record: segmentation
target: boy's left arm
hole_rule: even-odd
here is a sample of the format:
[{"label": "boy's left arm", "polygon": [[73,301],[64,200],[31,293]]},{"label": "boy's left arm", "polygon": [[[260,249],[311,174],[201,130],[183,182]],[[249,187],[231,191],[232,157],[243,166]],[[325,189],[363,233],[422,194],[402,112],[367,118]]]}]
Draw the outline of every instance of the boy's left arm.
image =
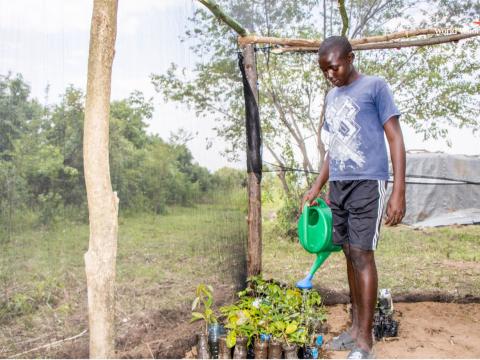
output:
[{"label": "boy's left arm", "polygon": [[405,214],[406,209],[405,192],[405,175],[406,159],[404,142],[398,116],[392,116],[384,125],[384,129],[389,145],[394,177],[393,189],[387,204],[385,225],[394,226],[401,222]]}]

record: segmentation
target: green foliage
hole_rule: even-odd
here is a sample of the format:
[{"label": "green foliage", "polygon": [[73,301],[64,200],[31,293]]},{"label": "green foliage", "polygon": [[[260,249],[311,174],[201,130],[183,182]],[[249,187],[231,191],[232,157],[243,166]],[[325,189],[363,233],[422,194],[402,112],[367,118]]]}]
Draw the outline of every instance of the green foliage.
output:
[{"label": "green foliage", "polygon": [[[480,43],[474,39],[461,42],[429,47],[356,52],[355,64],[363,73],[384,77],[391,86],[402,115],[402,119],[425,137],[446,138],[448,133],[445,125],[476,130],[480,127],[478,112],[480,85],[476,80],[480,74],[480,66],[477,60]],[[321,123],[325,96],[330,88],[319,71],[315,54],[295,54],[275,55],[264,49],[256,52],[260,96],[259,103],[265,154],[274,158],[279,165],[309,171],[319,170],[324,157]],[[218,121],[217,132],[229,145],[227,152],[230,157],[237,158],[245,149],[244,110],[242,87],[236,57],[238,51],[236,34],[218,21],[210,12],[201,7],[194,13],[185,36],[192,43],[191,48],[201,60],[189,76],[174,63],[165,73],[151,76],[153,84],[166,100],[185,104],[194,110],[199,117],[213,117]],[[350,25],[347,37],[352,38],[384,34],[402,29],[448,27],[464,27],[476,20],[479,8],[478,1],[470,0],[459,2],[433,0],[425,4],[412,0],[353,0],[345,3]],[[318,38],[341,34],[342,23],[337,2],[326,2],[326,13],[321,2],[309,0],[293,1],[262,1],[218,0],[219,5],[251,32],[268,36]],[[279,173],[286,196],[284,209],[279,215],[281,233],[291,237],[295,221],[295,207],[299,205],[301,196],[297,193],[311,181],[308,175],[301,174],[296,180],[283,179],[284,174]]]},{"label": "green foliage", "polygon": [[62,297],[63,285],[54,278],[39,280],[34,287],[28,291],[16,292],[7,297],[0,305],[0,323],[13,319],[13,318],[31,314],[37,310],[41,306],[55,307],[59,303],[59,299]]},{"label": "green foliage", "polygon": [[242,170],[235,169],[226,167],[222,167],[216,171],[213,175],[214,175],[213,180],[219,188],[226,190],[234,188],[246,187],[247,181],[246,172]]},{"label": "green foliage", "polygon": [[[82,91],[72,86],[67,87],[58,104],[43,107],[30,98],[30,88],[20,75],[14,76],[0,76],[0,226],[0,239],[8,238],[24,213],[36,212],[36,223],[48,226],[67,213],[80,221],[86,221],[86,196],[83,167],[83,146],[84,96]],[[156,135],[148,134],[146,120],[152,118],[153,108],[152,99],[145,99],[141,92],[135,91],[126,99],[112,102],[110,125],[110,170],[112,185],[120,199],[120,210],[129,213],[144,211],[164,213],[169,205],[180,205],[187,206],[208,200],[219,190],[223,192],[242,187],[242,171],[224,169],[215,175],[195,162],[181,134],[166,142]]]},{"label": "green foliage", "polygon": [[10,73],[5,76],[0,74],[0,159],[10,159],[11,154],[14,150],[14,141],[22,137],[28,130],[34,118],[41,115],[41,108],[37,102],[29,100],[30,88],[19,73],[14,78]]},{"label": "green foliage", "polygon": [[[212,286],[204,284],[198,284],[196,291],[196,296],[192,303],[192,316],[191,323],[200,320],[205,321],[205,333],[208,333],[208,325],[212,324],[217,323],[217,318],[212,308],[213,304],[213,290]],[[196,309],[203,310],[202,312],[196,311]]]},{"label": "green foliage", "polygon": [[233,304],[221,308],[220,310],[226,322],[225,328],[229,329],[227,341],[229,347],[233,347],[238,336],[246,337],[249,343],[255,338],[259,338],[260,334],[270,334],[275,339],[288,343],[305,344],[312,340],[321,323],[326,320],[326,312],[321,302],[321,297],[316,291],[302,292],[296,288],[282,286],[272,281],[266,281],[259,277],[252,277],[248,279],[249,286],[238,294],[239,300]]}]

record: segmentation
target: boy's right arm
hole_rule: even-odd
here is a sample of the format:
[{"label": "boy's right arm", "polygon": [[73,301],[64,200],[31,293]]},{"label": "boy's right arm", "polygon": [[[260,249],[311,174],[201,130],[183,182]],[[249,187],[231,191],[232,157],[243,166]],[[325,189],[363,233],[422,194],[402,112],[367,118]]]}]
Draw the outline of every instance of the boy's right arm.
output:
[{"label": "boy's right arm", "polygon": [[328,180],[329,176],[329,157],[327,152],[319,174],[317,178],[309,191],[306,192],[303,198],[301,204],[300,211],[302,213],[304,205],[308,202],[310,206],[312,201],[316,199],[321,190]]}]

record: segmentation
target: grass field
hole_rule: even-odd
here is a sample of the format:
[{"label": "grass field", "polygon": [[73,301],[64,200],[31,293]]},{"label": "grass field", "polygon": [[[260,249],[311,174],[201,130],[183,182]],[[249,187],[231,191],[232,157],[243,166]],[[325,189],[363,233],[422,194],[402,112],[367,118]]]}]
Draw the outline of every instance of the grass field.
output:
[{"label": "grass field", "polygon": [[[139,214],[120,218],[117,267],[117,322],[122,324],[138,314],[147,314],[153,310],[182,308],[187,312],[196,285],[201,282],[230,287],[234,291],[232,284],[240,282],[245,270],[246,221],[244,212],[236,206],[226,203],[171,208],[166,215]],[[88,226],[66,220],[50,228],[25,229],[15,233],[10,242],[0,243],[0,280],[3,288],[0,294],[0,357],[7,357],[36,344],[76,334],[87,328],[86,291],[83,256],[88,246]],[[473,295],[480,296],[480,226],[444,228],[418,231],[404,227],[384,228],[377,255],[381,287],[391,288],[393,293],[440,292],[457,296]],[[264,248],[263,261],[264,275],[284,282],[294,282],[303,277],[314,260],[314,256],[305,252],[298,244],[279,238],[275,231],[274,220],[264,219]],[[337,252],[330,257],[316,275],[315,284],[335,290],[347,290],[343,255]]]},{"label": "grass field", "polygon": [[[403,226],[393,228],[383,227],[376,255],[380,288],[390,288],[394,293],[420,293],[437,292],[462,297],[468,295],[480,296],[480,226],[447,227],[424,230],[416,230]],[[266,277],[271,277],[288,282],[293,282],[305,277],[316,256],[308,253],[298,244],[279,238],[275,233],[273,222],[265,221],[264,226],[264,272]],[[314,282],[315,285],[339,291],[346,291],[348,287],[347,282],[344,255],[340,252],[332,254],[317,272]]]},{"label": "grass field", "polygon": [[[166,215],[140,214],[119,219],[119,228],[116,287],[117,298],[116,319],[121,324],[139,315],[161,310],[189,309],[197,285],[202,282],[227,287],[233,294],[238,288],[231,285],[243,283],[245,272],[245,254],[246,238],[245,215],[235,203],[223,202],[214,204],[203,204],[192,207],[172,207]],[[75,223],[66,220],[52,228],[28,229],[15,233],[10,242],[0,244],[0,280],[2,284],[0,295],[0,357],[10,356],[34,343],[33,338],[45,343],[50,339],[77,334],[86,328],[87,321],[86,304],[86,289],[83,256],[88,247],[88,225]]]}]

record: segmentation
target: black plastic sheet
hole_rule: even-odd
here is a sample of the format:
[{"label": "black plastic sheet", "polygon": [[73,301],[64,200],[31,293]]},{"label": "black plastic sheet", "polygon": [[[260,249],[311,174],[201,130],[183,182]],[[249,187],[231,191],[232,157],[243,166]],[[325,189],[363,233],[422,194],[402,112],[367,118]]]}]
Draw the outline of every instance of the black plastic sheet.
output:
[{"label": "black plastic sheet", "polygon": [[259,114],[259,108],[253,92],[248,81],[245,70],[243,58],[243,54],[239,53],[239,66],[242,74],[243,84],[245,103],[246,123],[247,147],[247,170],[249,173],[254,172],[258,182],[261,182],[262,172],[262,157],[261,150],[262,144],[260,123]]}]

